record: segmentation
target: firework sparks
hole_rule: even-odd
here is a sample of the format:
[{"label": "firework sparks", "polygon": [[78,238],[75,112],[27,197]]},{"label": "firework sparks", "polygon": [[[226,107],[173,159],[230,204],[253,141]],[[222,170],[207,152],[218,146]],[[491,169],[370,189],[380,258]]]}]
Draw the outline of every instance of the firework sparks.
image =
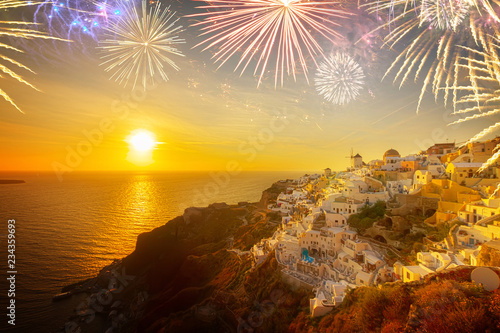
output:
[{"label": "firework sparks", "polygon": [[[29,28],[22,28],[25,26],[35,25],[35,23],[15,21],[0,21],[0,36],[24,39],[53,39],[63,41],[61,39],[50,36],[45,33]],[[9,64],[9,65],[0,63],[0,74],[2,73],[11,78],[38,91],[38,89],[27,81],[15,70],[12,68],[25,70],[34,73],[31,69],[21,63],[10,57],[0,53],[0,59]],[[0,2],[0,10],[6,10],[14,8],[36,5],[37,3],[29,1],[15,1],[5,0]],[[24,113],[15,103],[4,90],[0,89],[0,95],[4,100],[8,102],[20,112]],[[20,49],[4,43],[0,42],[0,50],[10,50],[19,53],[24,53]]]},{"label": "firework sparks", "polygon": [[344,11],[330,7],[334,3],[325,1],[285,0],[205,0],[209,5],[197,7],[210,10],[205,13],[190,15],[192,17],[204,16],[206,18],[192,26],[203,26],[201,36],[206,38],[196,46],[205,45],[204,51],[210,48],[218,48],[212,58],[222,67],[232,56],[241,51],[242,53],[234,71],[241,69],[241,75],[256,57],[256,63],[254,75],[258,75],[258,87],[262,82],[263,78],[270,63],[275,63],[274,77],[276,87],[279,79],[283,87],[285,72],[296,80],[297,67],[301,69],[307,79],[308,68],[306,58],[310,57],[312,62],[317,66],[315,58],[323,54],[323,50],[312,34],[317,33],[326,39],[332,41],[334,37],[340,37],[339,33],[329,26],[339,27],[339,23],[332,20],[334,18],[345,18],[351,15]]},{"label": "firework sparks", "polygon": [[[494,36],[485,36],[484,38],[490,39],[489,48],[484,52],[469,50],[474,56],[464,58],[464,63],[473,70],[470,71],[469,84],[465,84],[455,89],[463,95],[456,101],[457,109],[452,113],[463,117],[449,124],[450,125],[471,121],[476,119],[494,116],[500,113],[500,56],[499,51],[500,47],[498,38]],[[470,143],[480,139],[500,128],[500,122],[496,122],[475,135],[466,143]],[[483,171],[497,161],[500,156],[499,146],[496,147],[497,152],[483,164],[478,173]]]},{"label": "firework sparks", "polygon": [[170,59],[169,55],[184,56],[175,46],[185,41],[177,36],[183,26],[175,26],[178,20],[173,18],[176,12],[171,12],[168,6],[163,12],[159,2],[148,10],[146,0],[142,0],[140,11],[132,4],[126,5],[123,15],[115,22],[110,23],[108,28],[109,38],[101,42],[99,48],[104,52],[102,65],[106,66],[105,71],[113,73],[110,78],[126,86],[128,81],[132,78],[134,89],[140,77],[144,90],[149,82],[153,82],[155,75],[159,74],[164,81],[168,80],[164,65],[168,64],[172,69],[179,70],[178,66]]},{"label": "firework sparks", "polygon": [[447,0],[422,0],[420,11],[420,23],[421,27],[425,23],[429,23],[431,27],[442,29],[447,29],[455,31],[468,15],[471,4],[467,1]]},{"label": "firework sparks", "polygon": [[[460,98],[458,94],[461,86],[471,78],[476,78],[474,60],[478,52],[487,52],[492,46],[493,36],[498,35],[497,23],[499,7],[497,3],[491,5],[490,0],[483,0],[479,3],[474,0],[428,0],[417,3],[409,0],[386,0],[382,4],[378,1],[368,4],[368,11],[380,13],[384,9],[388,10],[390,19],[378,29],[392,27],[390,33],[385,39],[385,44],[395,50],[409,38],[413,41],[404,48],[386,72],[386,76],[399,68],[394,78],[394,82],[399,81],[401,87],[413,75],[415,82],[423,76],[423,83],[417,108],[418,112],[427,89],[431,89],[436,101],[442,92],[445,105],[451,100],[455,109]],[[470,81],[475,92],[480,88],[474,81]]]},{"label": "firework sparks", "polygon": [[[108,24],[110,20],[119,17],[122,11],[122,6],[119,0],[65,0],[61,1],[45,0],[38,3],[35,13],[35,18],[36,22],[40,22],[47,26],[53,35],[63,36],[68,39],[81,41],[88,37],[97,40],[99,32]],[[133,0],[128,1],[133,2]]]},{"label": "firework sparks", "polygon": [[338,53],[332,54],[321,63],[318,69],[315,80],[316,90],[327,100],[335,104],[344,105],[357,98],[364,84],[364,80],[365,76],[361,67],[355,60],[345,53],[337,52]]}]

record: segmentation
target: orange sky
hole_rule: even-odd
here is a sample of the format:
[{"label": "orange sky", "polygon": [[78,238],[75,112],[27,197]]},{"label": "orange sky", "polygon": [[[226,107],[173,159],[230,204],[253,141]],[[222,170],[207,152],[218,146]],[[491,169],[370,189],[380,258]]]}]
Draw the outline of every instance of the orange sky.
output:
[{"label": "orange sky", "polygon": [[[64,58],[65,46],[56,52],[49,47],[39,47],[20,58],[36,71],[37,75],[28,74],[24,76],[44,92],[38,92],[10,80],[0,79],[0,84],[26,113],[22,114],[0,98],[0,170],[51,170],[65,168],[69,170],[137,170],[142,168],[126,161],[128,145],[125,139],[134,129],[142,128],[154,132],[160,143],[152,156],[156,162],[142,169],[150,170],[207,170],[224,169],[229,161],[237,161],[246,170],[319,170],[325,168],[342,169],[350,162],[346,158],[352,149],[363,156],[365,162],[381,157],[386,149],[395,148],[403,155],[417,152],[436,142],[448,141],[464,141],[482,129],[489,119],[460,126],[447,126],[451,118],[445,116],[449,112],[430,98],[424,100],[421,113],[416,116],[415,111],[420,87],[410,83],[401,90],[384,81],[381,85],[376,79],[378,73],[368,73],[371,87],[365,90],[358,101],[342,107],[334,106],[320,98],[312,85],[308,85],[303,77],[287,80],[284,87],[275,88],[272,80],[267,80],[257,89],[257,80],[250,72],[240,76],[232,72],[230,66],[218,70],[209,60],[209,55],[185,48],[186,58],[179,60],[180,72],[171,73],[171,79],[146,92],[126,89],[109,80],[92,48],[85,55],[74,53]],[[102,139],[91,142],[85,133],[95,133],[102,132]]]}]

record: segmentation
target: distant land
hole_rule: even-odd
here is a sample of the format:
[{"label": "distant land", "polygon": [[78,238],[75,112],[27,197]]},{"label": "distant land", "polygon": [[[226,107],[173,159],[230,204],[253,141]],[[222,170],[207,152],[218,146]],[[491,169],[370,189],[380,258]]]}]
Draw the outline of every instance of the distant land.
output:
[{"label": "distant land", "polygon": [[27,183],[23,180],[14,180],[4,179],[0,179],[0,185],[3,184],[18,184]]}]

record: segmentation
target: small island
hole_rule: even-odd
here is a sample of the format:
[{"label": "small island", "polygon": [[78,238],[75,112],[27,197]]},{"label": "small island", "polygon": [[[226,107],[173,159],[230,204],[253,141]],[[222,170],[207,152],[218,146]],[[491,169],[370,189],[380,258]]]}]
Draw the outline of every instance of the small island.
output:
[{"label": "small island", "polygon": [[16,180],[4,179],[0,179],[0,185],[11,184],[20,184],[27,183],[23,180]]}]

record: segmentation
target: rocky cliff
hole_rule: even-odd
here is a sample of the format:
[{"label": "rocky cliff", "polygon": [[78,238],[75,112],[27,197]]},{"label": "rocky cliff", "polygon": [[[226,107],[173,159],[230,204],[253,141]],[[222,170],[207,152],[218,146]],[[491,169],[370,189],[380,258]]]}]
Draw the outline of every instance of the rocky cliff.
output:
[{"label": "rocky cliff", "polygon": [[344,303],[323,318],[310,318],[309,313],[309,300],[314,294],[304,290],[292,290],[280,277],[280,268],[271,252],[262,265],[255,267],[248,249],[262,238],[271,236],[277,227],[277,215],[264,209],[287,184],[279,183],[264,192],[260,203],[241,203],[237,205],[213,204],[205,208],[188,208],[182,215],[157,228],[138,237],[135,251],[121,261],[104,268],[99,276],[75,288],[89,292],[88,301],[77,309],[70,332],[80,328],[85,332],[246,332],[489,332],[500,330],[500,293],[486,291],[470,282],[470,268],[461,268],[452,272],[433,275],[424,281],[410,284],[397,283],[385,285],[381,288],[363,287],[348,292]]},{"label": "rocky cliff", "polygon": [[[286,184],[279,183],[264,192],[259,203],[241,203],[231,206],[221,203],[202,208],[188,208],[182,215],[157,228],[138,237],[135,251],[114,266],[106,267],[97,278],[86,282],[84,287],[75,286],[91,293],[90,298],[99,299],[99,290],[108,289],[113,280],[113,270],[129,276],[126,287],[118,293],[112,295],[114,301],[119,300],[119,306],[112,306],[112,302],[99,307],[96,316],[100,318],[102,328],[111,332],[213,332],[270,331],[274,327],[284,332],[292,320],[301,311],[307,311],[309,295],[305,291],[293,292],[281,280],[277,263],[273,255],[268,256],[267,260],[258,267],[253,267],[253,260],[248,250],[261,239],[272,235],[280,222],[275,214],[263,209],[270,200],[275,200]],[[97,332],[96,326],[85,322],[90,317],[76,314],[73,319],[84,332]],[[90,300],[84,309],[93,307]]]}]

